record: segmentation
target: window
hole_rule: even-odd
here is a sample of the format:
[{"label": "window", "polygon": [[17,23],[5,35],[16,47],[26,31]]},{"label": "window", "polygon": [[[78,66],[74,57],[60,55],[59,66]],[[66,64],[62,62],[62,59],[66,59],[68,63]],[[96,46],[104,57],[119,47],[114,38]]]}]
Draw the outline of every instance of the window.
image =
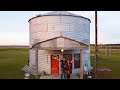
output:
[{"label": "window", "polygon": [[74,58],[76,58],[76,60],[74,60],[74,67],[75,69],[80,68],[80,54],[74,54]]}]

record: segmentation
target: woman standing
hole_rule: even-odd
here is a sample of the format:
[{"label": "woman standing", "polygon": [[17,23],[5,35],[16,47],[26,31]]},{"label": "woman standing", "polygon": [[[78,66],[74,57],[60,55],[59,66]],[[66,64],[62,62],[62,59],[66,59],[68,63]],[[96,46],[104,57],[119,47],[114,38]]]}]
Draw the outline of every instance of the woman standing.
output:
[{"label": "woman standing", "polygon": [[72,72],[71,66],[73,62],[74,58],[72,61],[68,60],[66,64],[66,71],[67,79],[70,79],[70,75]]}]

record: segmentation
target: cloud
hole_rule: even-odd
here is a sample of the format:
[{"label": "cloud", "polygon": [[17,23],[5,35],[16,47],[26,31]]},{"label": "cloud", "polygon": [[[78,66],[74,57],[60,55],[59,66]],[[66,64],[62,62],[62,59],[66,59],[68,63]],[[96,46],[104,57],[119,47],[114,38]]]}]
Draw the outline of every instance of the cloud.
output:
[{"label": "cloud", "polygon": [[20,32],[21,33],[13,32],[2,32],[0,36],[0,45],[28,45],[29,43],[29,34],[28,33]]}]

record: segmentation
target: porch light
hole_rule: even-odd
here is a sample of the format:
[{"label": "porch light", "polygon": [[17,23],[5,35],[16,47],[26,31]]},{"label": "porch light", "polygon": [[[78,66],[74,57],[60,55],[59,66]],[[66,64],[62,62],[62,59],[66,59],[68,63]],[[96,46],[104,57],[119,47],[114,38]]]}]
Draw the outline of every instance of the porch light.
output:
[{"label": "porch light", "polygon": [[63,48],[62,50],[61,48],[61,52],[64,52]]}]

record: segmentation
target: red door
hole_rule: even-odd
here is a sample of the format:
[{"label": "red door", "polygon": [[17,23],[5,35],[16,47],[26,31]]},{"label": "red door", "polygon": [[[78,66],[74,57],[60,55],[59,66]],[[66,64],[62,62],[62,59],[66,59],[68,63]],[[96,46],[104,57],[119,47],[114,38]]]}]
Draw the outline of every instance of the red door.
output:
[{"label": "red door", "polygon": [[59,74],[59,55],[51,55],[51,74]]}]

